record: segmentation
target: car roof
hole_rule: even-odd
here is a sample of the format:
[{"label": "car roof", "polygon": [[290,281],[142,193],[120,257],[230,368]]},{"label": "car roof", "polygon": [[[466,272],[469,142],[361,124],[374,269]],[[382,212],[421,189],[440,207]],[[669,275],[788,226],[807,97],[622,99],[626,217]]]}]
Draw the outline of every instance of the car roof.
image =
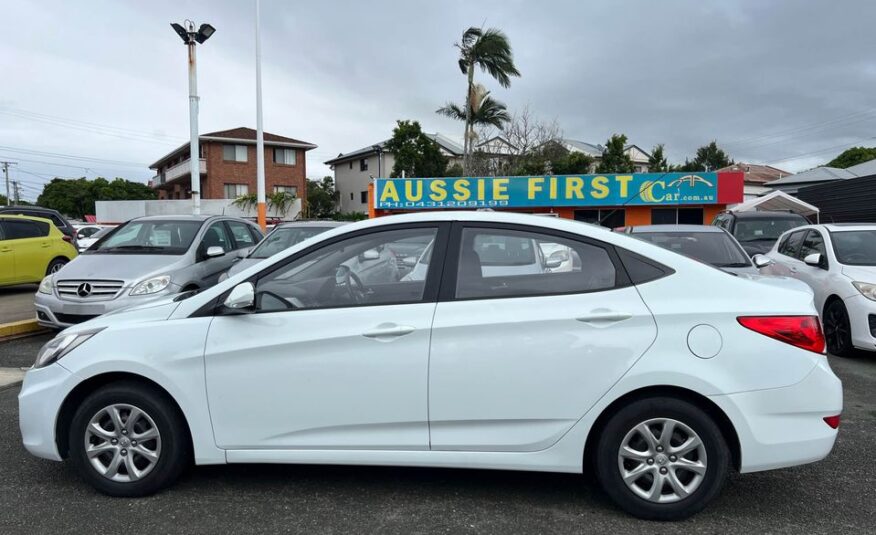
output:
[{"label": "car roof", "polygon": [[821,225],[830,231],[837,232],[861,230],[872,230],[876,229],[876,223],[831,223]]},{"label": "car roof", "polygon": [[801,218],[805,219],[805,217],[799,214],[793,212],[779,211],[765,211],[757,210],[755,211],[748,211],[736,212],[732,211],[726,212],[736,217],[744,219],[749,218],[755,219],[756,218],[792,218],[794,219]]},{"label": "car roof", "polygon": [[631,227],[631,234],[644,233],[689,233],[693,232],[704,233],[724,233],[725,231],[719,227],[710,225],[674,224],[661,224],[656,225],[644,225]]},{"label": "car roof", "polygon": [[132,220],[143,221],[204,221],[215,218],[221,217],[223,216],[207,215],[161,215],[145,216],[132,219]]},{"label": "car roof", "polygon": [[0,212],[13,211],[22,210],[37,211],[55,214],[61,214],[56,210],[39,206],[31,205],[13,205],[11,206],[4,206],[0,207]]},{"label": "car roof", "polygon": [[14,214],[10,214],[0,213],[0,218],[7,219],[21,219],[35,221],[43,223],[47,223],[54,228],[54,222],[48,219],[40,217],[23,215]]},{"label": "car roof", "polygon": [[275,228],[285,228],[306,227],[310,227],[314,226],[318,227],[333,228],[349,224],[349,222],[335,221],[327,220],[323,221],[317,220],[311,220],[309,221],[297,221],[280,223],[275,226]]}]

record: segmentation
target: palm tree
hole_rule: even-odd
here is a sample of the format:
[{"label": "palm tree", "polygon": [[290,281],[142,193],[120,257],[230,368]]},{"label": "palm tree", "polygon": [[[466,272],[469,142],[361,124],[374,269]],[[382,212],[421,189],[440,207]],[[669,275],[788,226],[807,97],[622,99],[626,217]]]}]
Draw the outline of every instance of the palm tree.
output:
[{"label": "palm tree", "polygon": [[471,128],[467,130],[465,145],[471,149],[477,139],[476,126],[493,126],[503,131],[505,125],[511,119],[505,104],[493,99],[488,91],[481,84],[474,84],[470,96],[468,114],[460,105],[453,103],[449,103],[435,111],[437,113],[456,120],[465,121]]},{"label": "palm tree", "polygon": [[[461,51],[458,64],[463,74],[467,75],[467,82],[466,101],[471,101],[474,89],[474,73],[475,67],[479,67],[497,81],[504,88],[510,87],[510,76],[521,76],[514,64],[511,47],[505,34],[497,29],[489,29],[485,30],[475,27],[471,27],[463,33],[462,40],[454,45]],[[470,107],[466,107],[465,129],[464,136],[464,154],[463,167],[467,169],[468,157],[471,147],[469,142],[473,129]]]}]

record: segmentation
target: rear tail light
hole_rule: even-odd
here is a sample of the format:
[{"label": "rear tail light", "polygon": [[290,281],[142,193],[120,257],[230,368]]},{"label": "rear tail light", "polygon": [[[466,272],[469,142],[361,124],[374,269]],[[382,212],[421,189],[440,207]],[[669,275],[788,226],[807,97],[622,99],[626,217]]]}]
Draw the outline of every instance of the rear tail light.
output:
[{"label": "rear tail light", "polygon": [[67,242],[72,244],[73,242],[73,238],[70,236],[66,235],[62,235],[62,239]]},{"label": "rear tail light", "polygon": [[737,318],[739,323],[743,326],[758,333],[803,349],[818,353],[824,353],[825,343],[818,316],[743,316]]},{"label": "rear tail light", "polygon": [[840,424],[841,415],[836,415],[834,416],[824,417],[823,419],[827,425],[833,429],[837,429]]}]

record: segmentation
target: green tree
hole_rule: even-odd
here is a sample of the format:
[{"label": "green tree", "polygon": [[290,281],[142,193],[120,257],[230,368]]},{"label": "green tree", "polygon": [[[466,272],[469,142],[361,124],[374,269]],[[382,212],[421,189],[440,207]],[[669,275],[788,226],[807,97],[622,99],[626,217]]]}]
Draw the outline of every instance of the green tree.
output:
[{"label": "green tree", "polygon": [[854,147],[844,151],[825,165],[829,167],[843,168],[844,169],[871,160],[876,159],[876,147],[869,148],[861,147]]},{"label": "green tree", "polygon": [[460,163],[453,163],[452,165],[448,165],[443,176],[448,177],[460,177],[464,175],[464,171]]},{"label": "green tree", "polygon": [[551,170],[553,174],[561,175],[588,174],[594,161],[593,157],[580,152],[569,152],[557,159],[550,162]]},{"label": "green tree", "polygon": [[634,165],[630,157],[625,151],[625,146],[628,138],[623,134],[614,134],[607,140],[605,149],[603,152],[602,159],[596,170],[597,173],[605,174],[612,173],[632,173],[634,170]]},{"label": "green tree", "polygon": [[307,217],[312,218],[329,218],[333,217],[336,211],[339,198],[338,193],[335,189],[333,178],[330,176],[325,176],[321,181],[307,179]]},{"label": "green tree", "polygon": [[502,131],[511,118],[505,104],[490,97],[490,93],[481,84],[475,84],[472,96],[469,100],[469,108],[466,113],[462,106],[454,103],[449,103],[435,111],[438,114],[470,124],[471,128],[467,142],[470,151],[478,137],[475,128],[495,127]]},{"label": "green tree", "polygon": [[148,200],[156,198],[156,192],[144,184],[130,181],[120,178],[116,178],[111,181],[101,178],[90,180],[83,177],[75,179],[67,179],[55,178],[45,185],[37,200],[38,205],[54,209],[68,216],[76,218],[82,218],[86,215],[95,213],[95,201],[114,200]]},{"label": "green tree", "polygon": [[[505,89],[510,86],[512,76],[521,76],[515,65],[511,47],[506,35],[502,31],[493,28],[485,30],[475,27],[471,27],[463,33],[461,41],[455,44],[460,53],[458,64],[461,71],[467,78],[467,84],[464,102],[471,102],[474,92],[474,70],[479,67],[493,78]],[[465,110],[466,116],[464,134],[464,149],[463,168],[467,170],[469,157],[471,149],[470,137],[474,131],[468,106]]]},{"label": "green tree", "polygon": [[695,158],[691,161],[685,161],[685,169],[680,169],[683,171],[713,171],[733,164],[734,162],[723,150],[718,147],[716,141],[713,141],[708,144],[697,149]]},{"label": "green tree", "polygon": [[669,166],[666,158],[664,154],[664,144],[657,144],[653,148],[649,157],[648,166],[650,172],[658,173],[659,172],[665,172],[669,170]]},{"label": "green tree", "polygon": [[403,171],[407,177],[443,177],[447,166],[447,159],[441,152],[437,144],[423,133],[420,124],[416,121],[403,121],[399,120],[391,138],[386,144],[385,150],[393,154],[394,164],[390,177],[400,177]]}]

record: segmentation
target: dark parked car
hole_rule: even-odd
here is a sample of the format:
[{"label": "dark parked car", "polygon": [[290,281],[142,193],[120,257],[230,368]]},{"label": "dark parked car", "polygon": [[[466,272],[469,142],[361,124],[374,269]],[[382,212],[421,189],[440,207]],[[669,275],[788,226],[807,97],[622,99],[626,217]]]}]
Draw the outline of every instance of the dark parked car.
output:
[{"label": "dark parked car", "polygon": [[0,213],[4,214],[25,215],[23,216],[37,217],[51,220],[56,227],[61,231],[64,236],[64,240],[76,246],[76,231],[66,218],[56,210],[34,206],[5,206],[0,208]]},{"label": "dark parked car", "polygon": [[764,211],[738,212],[727,211],[717,215],[711,224],[726,230],[735,237],[749,256],[768,252],[781,234],[793,228],[809,224],[808,220],[799,214],[788,212]]}]

